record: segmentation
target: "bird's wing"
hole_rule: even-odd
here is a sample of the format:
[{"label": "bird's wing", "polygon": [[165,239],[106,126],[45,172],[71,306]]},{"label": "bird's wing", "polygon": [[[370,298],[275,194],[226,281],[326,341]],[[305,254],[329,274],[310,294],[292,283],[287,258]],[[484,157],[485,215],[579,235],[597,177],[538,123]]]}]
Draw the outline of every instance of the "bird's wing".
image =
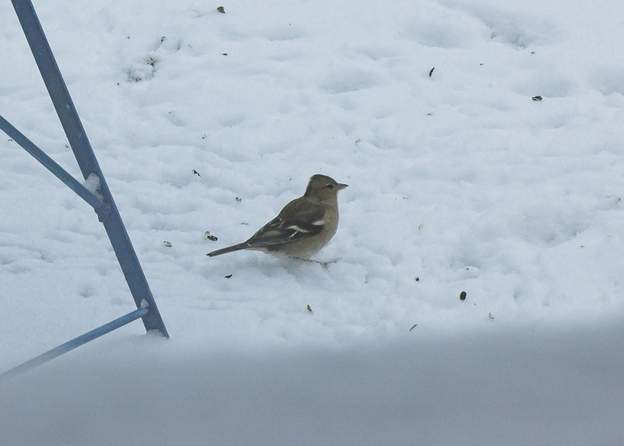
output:
[{"label": "bird's wing", "polygon": [[247,241],[251,246],[258,247],[266,247],[289,243],[319,234],[323,229],[325,223],[323,219],[325,215],[325,208],[302,197],[292,201],[282,209],[279,215],[264,226],[258,231]]}]

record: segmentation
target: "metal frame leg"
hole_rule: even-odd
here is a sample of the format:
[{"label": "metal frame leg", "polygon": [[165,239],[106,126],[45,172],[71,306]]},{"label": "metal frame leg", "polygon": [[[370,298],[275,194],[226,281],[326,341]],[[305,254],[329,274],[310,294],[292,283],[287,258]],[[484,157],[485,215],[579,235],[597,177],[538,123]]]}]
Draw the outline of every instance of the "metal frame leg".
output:
[{"label": "metal frame leg", "polygon": [[73,177],[0,115],[0,128],[4,131],[59,179],[95,209],[106,231],[136,305],[137,310],[63,344],[11,370],[0,376],[12,375],[50,360],[87,342],[141,317],[146,331],[155,330],[165,337],[169,336],[113,197],[110,191],[57,64],[33,6],[31,0],[11,0],[14,8],[44,82],[84,178],[95,175],[99,181],[99,187],[94,193]]},{"label": "metal frame leg", "polygon": [[138,309],[144,298],[150,306],[150,312],[142,318],[146,330],[159,330],[164,337],[169,335],[155,303],[146,279],[118,210],[72,100],[35,11],[31,0],[12,0],[14,8],[47,89],[84,178],[94,174],[100,179],[99,191],[103,198],[103,202],[110,207],[110,211],[102,221]]}]

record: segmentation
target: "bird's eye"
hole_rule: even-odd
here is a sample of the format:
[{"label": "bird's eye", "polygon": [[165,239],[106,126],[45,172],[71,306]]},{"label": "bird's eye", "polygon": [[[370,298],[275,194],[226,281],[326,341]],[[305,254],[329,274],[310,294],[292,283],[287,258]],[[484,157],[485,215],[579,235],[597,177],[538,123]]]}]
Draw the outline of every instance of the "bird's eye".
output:
[{"label": "bird's eye", "polygon": [[331,189],[335,188],[334,187],[334,185],[332,184],[328,184],[324,187]]}]

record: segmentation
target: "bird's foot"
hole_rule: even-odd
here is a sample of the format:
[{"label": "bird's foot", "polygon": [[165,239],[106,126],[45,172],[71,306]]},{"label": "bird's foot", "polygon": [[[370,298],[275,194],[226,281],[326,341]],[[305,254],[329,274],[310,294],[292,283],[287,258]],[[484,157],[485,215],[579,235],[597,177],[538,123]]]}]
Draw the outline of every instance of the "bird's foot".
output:
[{"label": "bird's foot", "polygon": [[327,269],[330,264],[332,264],[337,263],[340,259],[341,258],[337,258],[332,260],[326,261],[322,261],[311,259],[300,257],[293,256],[292,258],[297,260],[306,262],[311,263],[315,263],[320,265],[324,268]]}]

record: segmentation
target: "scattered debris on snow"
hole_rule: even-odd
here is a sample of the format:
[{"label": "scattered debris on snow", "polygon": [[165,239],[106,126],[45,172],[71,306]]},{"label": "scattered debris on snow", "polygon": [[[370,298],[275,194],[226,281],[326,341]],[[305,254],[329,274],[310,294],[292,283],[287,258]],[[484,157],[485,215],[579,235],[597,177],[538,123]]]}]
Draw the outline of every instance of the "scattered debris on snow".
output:
[{"label": "scattered debris on snow", "polygon": [[213,235],[212,235],[210,231],[205,231],[203,235],[204,240],[217,241],[218,239],[219,238]]}]

